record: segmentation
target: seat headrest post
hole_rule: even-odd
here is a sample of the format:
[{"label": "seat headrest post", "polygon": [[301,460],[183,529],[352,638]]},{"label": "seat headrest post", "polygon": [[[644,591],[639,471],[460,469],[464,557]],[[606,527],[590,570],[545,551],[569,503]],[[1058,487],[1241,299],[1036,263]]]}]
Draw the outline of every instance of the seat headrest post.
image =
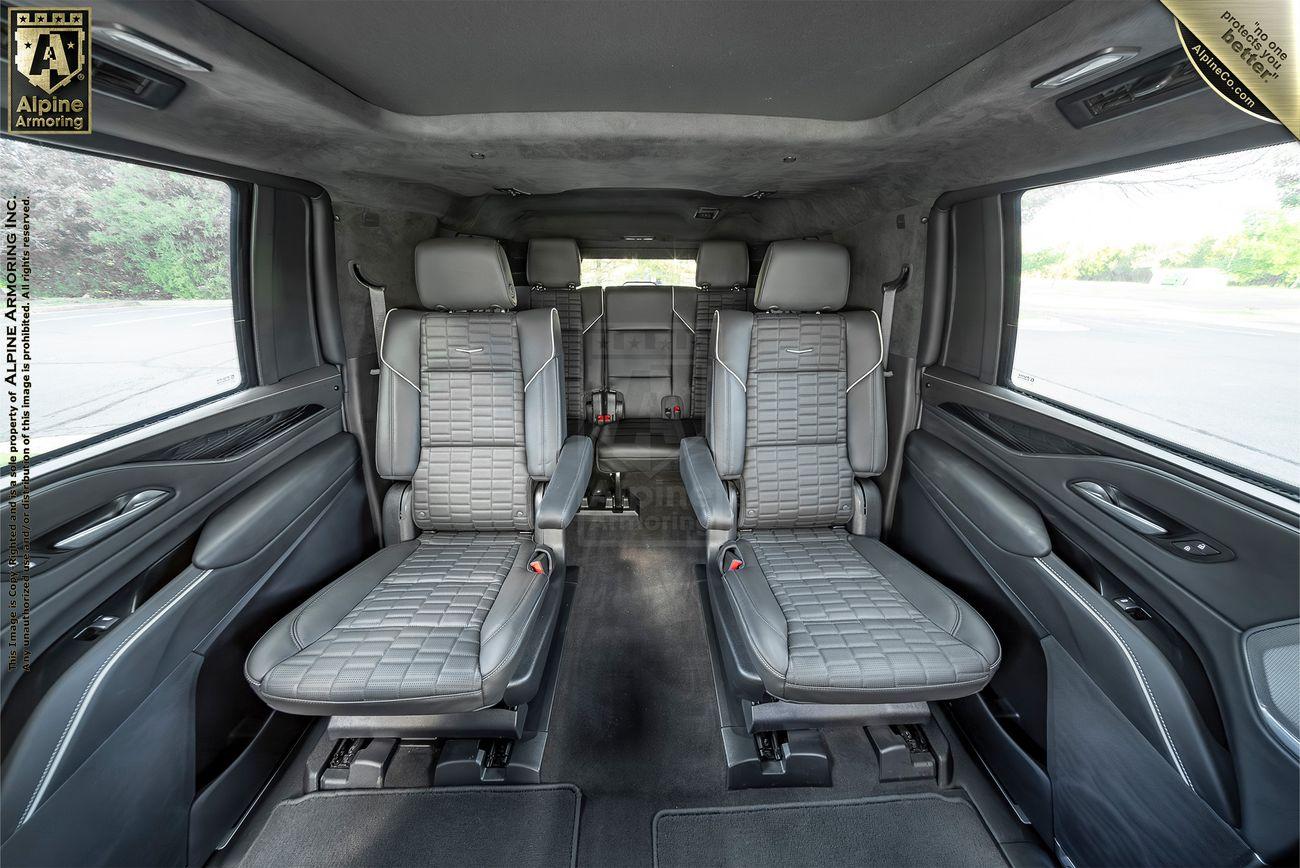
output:
[{"label": "seat headrest post", "polygon": [[831,242],[804,240],[787,240],[770,243],[760,271],[755,292],[754,309],[761,311],[809,312],[833,312],[842,309],[848,301],[850,277],[850,258],[847,248]]},{"label": "seat headrest post", "polygon": [[509,265],[504,250],[496,240],[481,238],[434,238],[422,242],[415,247],[415,274],[417,291],[423,308],[434,311],[499,310],[513,310],[518,302]]}]

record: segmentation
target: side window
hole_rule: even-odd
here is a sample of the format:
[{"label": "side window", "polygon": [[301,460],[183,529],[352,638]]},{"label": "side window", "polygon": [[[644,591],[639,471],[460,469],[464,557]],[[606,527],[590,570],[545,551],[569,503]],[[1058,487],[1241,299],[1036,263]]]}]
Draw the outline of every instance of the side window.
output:
[{"label": "side window", "polygon": [[6,180],[4,194],[29,202],[32,299],[30,313],[32,456],[34,462],[242,388],[232,292],[232,187],[223,181],[0,138],[0,176]]},{"label": "side window", "polygon": [[1293,490],[1300,482],[1300,239],[1300,144],[1288,144],[1030,190],[1022,194],[1019,314],[1010,386]]}]

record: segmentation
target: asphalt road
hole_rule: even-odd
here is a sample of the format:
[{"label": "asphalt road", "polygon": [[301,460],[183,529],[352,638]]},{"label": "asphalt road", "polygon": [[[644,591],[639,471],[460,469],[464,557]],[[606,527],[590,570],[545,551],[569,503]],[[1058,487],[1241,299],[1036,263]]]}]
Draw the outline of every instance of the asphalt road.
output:
[{"label": "asphalt road", "polygon": [[1014,372],[1017,386],[1293,485],[1300,485],[1300,290],[1230,288],[1198,291],[1133,284],[1086,284],[1043,281],[1024,285]]},{"label": "asphalt road", "polygon": [[137,422],[233,389],[239,382],[231,302],[176,301],[110,304],[33,304],[32,321],[33,380],[32,393],[33,441],[37,451],[47,451]]},{"label": "asphalt road", "polygon": [[[1210,290],[1056,281],[1024,282],[1015,370],[1018,386],[1294,485],[1300,485],[1300,290]],[[58,306],[37,302],[33,314],[33,426],[38,449],[46,450],[104,433],[229,390],[239,382],[230,303],[158,302]]]}]

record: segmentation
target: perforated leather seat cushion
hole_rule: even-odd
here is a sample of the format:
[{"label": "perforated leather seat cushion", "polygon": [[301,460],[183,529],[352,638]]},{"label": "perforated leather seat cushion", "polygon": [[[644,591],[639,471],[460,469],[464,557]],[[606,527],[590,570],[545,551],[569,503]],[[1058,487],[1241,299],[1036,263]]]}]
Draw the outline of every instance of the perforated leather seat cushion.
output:
[{"label": "perforated leather seat cushion", "polygon": [[906,702],[953,698],[975,692],[988,682],[999,662],[1000,649],[993,633],[970,606],[875,539],[851,536],[840,529],[751,530],[737,542],[746,566],[723,575],[730,599],[742,619],[743,635],[759,665],[767,689],[778,698],[815,702]]},{"label": "perforated leather seat cushion", "polygon": [[267,703],[282,710],[306,714],[427,713],[474,710],[497,702],[513,667],[513,655],[536,612],[546,585],[545,577],[527,571],[526,560],[533,550],[531,538],[515,533],[467,533],[425,534],[414,541],[387,547],[308,601],[264,636],[250,655],[246,673]]}]

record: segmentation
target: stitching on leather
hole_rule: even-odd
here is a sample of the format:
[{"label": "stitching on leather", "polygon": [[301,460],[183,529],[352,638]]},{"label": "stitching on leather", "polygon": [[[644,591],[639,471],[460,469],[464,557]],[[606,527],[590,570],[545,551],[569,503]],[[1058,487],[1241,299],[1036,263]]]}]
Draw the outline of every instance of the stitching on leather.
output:
[{"label": "stitching on leather", "polygon": [[[480,639],[480,648],[503,630],[509,621],[514,615],[527,597],[527,593],[520,596],[516,601],[514,606],[510,612],[496,628],[488,635]],[[527,589],[529,593],[537,582],[544,574],[531,573],[533,579]],[[520,548],[516,547],[512,560],[517,559],[520,553]],[[491,607],[484,619],[491,615]],[[504,579],[502,585],[504,588]]]},{"label": "stitching on leather", "polygon": [[98,667],[88,682],[72,712],[25,808],[16,828],[21,827],[30,819],[46,786],[57,761],[61,756],[84,704],[97,686],[98,679],[115,661],[126,646],[165,615],[174,604],[210,574],[213,570],[205,570],[180,589],[163,605],[119,643]]},{"label": "stitching on leather", "polygon": [[935,685],[898,686],[886,687],[860,687],[826,686],[787,681],[787,686],[816,691],[828,690],[835,691],[854,691],[862,693],[873,693],[901,691],[923,692],[945,690],[973,685],[982,685],[987,683],[990,676],[986,675],[973,679],[962,681],[947,682]]},{"label": "stitching on leather", "polygon": [[[753,596],[749,596],[749,591],[744,582],[740,582],[740,593],[745,595],[745,602],[749,603],[749,607],[754,610],[754,615],[761,621],[779,637],[784,639],[788,639],[788,634],[770,621],[767,620],[767,616],[763,614],[762,609],[755,606]],[[732,581],[724,577],[723,582],[729,592],[732,588]],[[776,668],[771,670],[776,673]]]},{"label": "stitching on leather", "polygon": [[1164,740],[1171,753],[1175,764],[1185,784],[1195,792],[1195,787],[1184,767],[1179,753],[1164,720],[1163,715],[1139,662],[1135,654],[1124,638],[1109,620],[1104,617],[1090,602],[1079,593],[1041,558],[1034,559],[1063,587],[1072,598],[1086,607],[1104,626],[1111,637],[1119,642],[1125,651],[1127,658],[1139,677],[1146,697],[1150,706],[1153,710]]},{"label": "stitching on leather", "polygon": [[[524,640],[527,634],[528,630],[521,630],[519,636],[513,645],[505,655],[503,655],[502,660],[488,672],[481,677],[481,682],[489,678],[502,668],[508,661],[512,659],[515,653]],[[527,620],[531,621],[537,610],[541,605],[545,597],[545,593],[539,595]],[[482,647],[482,643],[480,643],[480,652]],[[539,574],[538,579],[542,578]]]}]

